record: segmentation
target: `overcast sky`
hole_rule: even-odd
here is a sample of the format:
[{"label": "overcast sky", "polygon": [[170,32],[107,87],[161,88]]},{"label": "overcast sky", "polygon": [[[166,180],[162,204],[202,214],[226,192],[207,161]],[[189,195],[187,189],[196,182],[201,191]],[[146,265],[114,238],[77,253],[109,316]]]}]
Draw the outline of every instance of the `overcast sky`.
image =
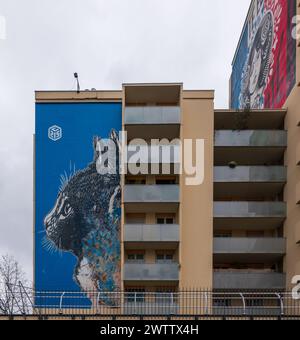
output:
[{"label": "overcast sky", "polygon": [[74,90],[73,72],[79,72],[82,88],[113,89],[121,89],[122,82],[184,82],[184,89],[216,89],[216,108],[226,108],[228,104],[228,85],[232,61],[249,5],[251,0],[65,0],[0,0],[0,15],[6,18],[6,40],[0,40],[0,253],[12,253],[22,264],[31,279],[32,272],[32,215],[33,207],[32,136],[34,132],[34,90]]}]

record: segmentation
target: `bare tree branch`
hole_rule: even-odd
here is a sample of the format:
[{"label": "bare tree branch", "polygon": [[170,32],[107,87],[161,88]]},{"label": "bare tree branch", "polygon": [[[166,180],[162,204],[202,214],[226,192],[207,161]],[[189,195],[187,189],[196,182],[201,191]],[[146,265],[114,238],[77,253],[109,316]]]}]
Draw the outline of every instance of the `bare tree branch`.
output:
[{"label": "bare tree branch", "polygon": [[26,312],[26,308],[22,294],[20,282],[22,283],[22,286],[26,286],[27,282],[25,275],[21,267],[17,261],[13,257],[8,255],[0,256],[0,314],[10,315],[15,314],[22,314]]}]

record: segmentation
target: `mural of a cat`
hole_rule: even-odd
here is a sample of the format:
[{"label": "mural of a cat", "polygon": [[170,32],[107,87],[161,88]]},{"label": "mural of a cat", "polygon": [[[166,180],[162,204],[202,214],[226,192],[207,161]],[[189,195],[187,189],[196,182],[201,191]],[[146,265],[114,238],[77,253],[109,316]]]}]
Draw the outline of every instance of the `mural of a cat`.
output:
[{"label": "mural of a cat", "polygon": [[[101,153],[97,147],[100,137],[94,137],[94,159],[86,168],[76,172],[62,184],[53,208],[47,215],[44,220],[47,238],[58,250],[72,253],[77,259],[77,264],[74,273],[74,280],[87,295],[92,300],[92,293],[96,291],[103,292],[100,296],[98,303],[113,306],[117,303],[107,292],[116,292],[120,290],[121,282],[120,272],[121,272],[120,235],[121,201],[120,175],[118,169],[115,174],[98,174],[97,169],[97,160]],[[109,138],[115,143],[117,156],[119,152],[119,141],[116,131],[112,130]]]}]

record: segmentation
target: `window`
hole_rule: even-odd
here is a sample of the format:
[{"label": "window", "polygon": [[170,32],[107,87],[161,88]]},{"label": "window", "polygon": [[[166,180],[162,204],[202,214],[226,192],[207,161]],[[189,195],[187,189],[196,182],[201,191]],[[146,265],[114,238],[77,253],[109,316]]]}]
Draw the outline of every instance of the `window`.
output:
[{"label": "window", "polygon": [[232,236],[232,232],[230,231],[219,231],[215,233],[214,236],[216,238],[231,238]]},{"label": "window", "polygon": [[144,179],[127,179],[126,182],[126,184],[133,185],[144,185],[146,184],[146,180]]},{"label": "window", "polygon": [[174,179],[163,180],[161,179],[157,179],[156,182],[157,185],[174,185],[176,184],[176,180]]},{"label": "window", "polygon": [[157,220],[157,224],[167,224],[169,225],[174,224],[174,218],[172,217],[158,217]]},{"label": "window", "polygon": [[145,289],[141,288],[131,288],[125,290],[125,299],[127,303],[141,303],[145,302]]},{"label": "window", "polygon": [[156,255],[156,261],[159,263],[173,262],[174,255],[172,253],[168,252],[158,252]]},{"label": "window", "polygon": [[132,252],[127,254],[127,258],[128,262],[144,262],[144,253],[140,252]]}]

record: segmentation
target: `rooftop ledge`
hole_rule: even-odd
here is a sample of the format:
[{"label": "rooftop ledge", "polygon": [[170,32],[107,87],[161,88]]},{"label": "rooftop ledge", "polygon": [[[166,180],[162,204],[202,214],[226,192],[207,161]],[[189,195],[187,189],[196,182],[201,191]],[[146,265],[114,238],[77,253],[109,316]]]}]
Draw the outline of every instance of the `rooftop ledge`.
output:
[{"label": "rooftop ledge", "polygon": [[37,103],[50,102],[70,102],[79,101],[94,102],[109,101],[113,101],[122,102],[122,91],[95,91],[82,91],[79,93],[76,91],[35,91],[35,99]]},{"label": "rooftop ledge", "polygon": [[173,104],[180,105],[181,95],[183,99],[214,99],[214,90],[183,90],[183,83],[154,83],[152,84],[123,84],[123,90],[83,90],[78,93],[77,91],[56,90],[50,91],[35,91],[35,99],[37,103],[50,102],[69,102],[84,101],[88,102],[115,101],[122,102],[123,98],[123,94],[125,94],[125,100],[127,105],[137,105],[154,102],[157,104]]}]

